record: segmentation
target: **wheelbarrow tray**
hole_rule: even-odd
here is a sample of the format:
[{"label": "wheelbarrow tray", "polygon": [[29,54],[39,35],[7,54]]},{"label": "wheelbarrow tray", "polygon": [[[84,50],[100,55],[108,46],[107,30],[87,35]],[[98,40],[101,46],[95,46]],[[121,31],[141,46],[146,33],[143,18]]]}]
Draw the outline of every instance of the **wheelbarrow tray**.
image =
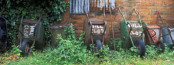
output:
[{"label": "wheelbarrow tray", "polygon": [[131,30],[130,34],[133,39],[133,41],[138,40],[136,39],[141,39],[142,37],[143,29],[141,25],[140,25],[138,21],[128,21],[131,25],[128,25],[128,30],[130,30],[130,26],[132,27],[132,32]]},{"label": "wheelbarrow tray", "polygon": [[161,27],[157,25],[147,25],[146,28],[146,33],[145,37],[146,35],[146,40],[147,44],[149,44],[153,43],[154,44],[161,40]]},{"label": "wheelbarrow tray", "polygon": [[[105,40],[104,43],[105,44],[109,43],[109,33],[107,32],[109,32],[108,28],[109,27],[104,25],[106,24],[104,20],[96,18],[90,18],[89,20],[87,19],[85,20],[83,26],[84,24],[84,28],[83,28],[85,32],[85,45],[86,45],[90,46],[88,45],[92,43],[91,36],[92,34],[93,40],[99,40],[97,39],[102,40],[103,37],[103,35]],[[92,27],[91,25],[92,23]]]},{"label": "wheelbarrow tray", "polygon": [[[142,36],[143,30],[143,29],[141,25],[140,25],[138,21],[128,21],[129,23],[127,27],[127,23],[126,25],[123,20],[120,24],[121,28],[120,27],[121,31],[121,37],[124,43],[123,45],[122,43],[122,47],[126,49],[130,48],[131,47],[132,47],[131,41],[129,35],[129,33],[132,38],[133,43],[134,42],[139,39],[142,39],[143,34]],[[131,29],[131,33],[130,31]]]},{"label": "wheelbarrow tray", "polygon": [[43,34],[44,30],[43,25],[40,21],[40,23],[37,21],[36,20],[24,19],[22,23],[22,27],[20,29],[21,31],[20,32],[22,35],[22,40],[26,39],[32,41],[36,40],[35,41],[36,44],[35,45],[36,50],[37,49],[42,49],[43,48],[45,44],[44,43],[44,32]]},{"label": "wheelbarrow tray", "polygon": [[170,35],[172,39],[172,40],[174,44],[174,28],[169,28]]}]

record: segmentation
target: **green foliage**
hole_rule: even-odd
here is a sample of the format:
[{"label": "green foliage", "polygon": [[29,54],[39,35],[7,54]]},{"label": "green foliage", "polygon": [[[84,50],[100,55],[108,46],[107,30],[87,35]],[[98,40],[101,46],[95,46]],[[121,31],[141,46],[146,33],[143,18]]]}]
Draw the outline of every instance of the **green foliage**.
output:
[{"label": "green foliage", "polygon": [[73,25],[71,24],[67,27],[66,27],[64,31],[65,31],[65,36],[66,34],[67,39],[72,40],[76,40],[76,37],[75,32],[73,28]]},{"label": "green foliage", "polygon": [[[22,62],[27,62],[26,63],[25,63],[18,64],[21,65],[27,65],[25,64],[28,63],[26,64],[41,64],[41,62],[42,62],[46,64],[62,64],[60,65],[65,64],[85,64],[92,61],[94,58],[95,60],[95,58],[90,51],[87,50],[87,47],[83,45],[84,41],[83,43],[84,37],[84,33],[82,34],[81,35],[79,38],[76,38],[73,27],[72,27],[73,26],[72,24],[66,28],[65,31],[67,35],[68,33],[69,34],[66,39],[63,39],[60,34],[58,34],[57,39],[59,39],[60,40],[58,46],[56,48],[52,49],[51,48],[49,49],[44,50],[43,53],[44,53],[43,55],[39,55],[38,57],[38,54],[34,52],[33,55],[37,55],[34,59],[33,57],[33,61],[32,59],[31,62],[24,61]],[[9,64],[17,64],[15,63],[10,63],[9,61]],[[34,60],[37,61],[39,62],[35,62],[34,62]],[[67,31],[71,31],[69,32],[67,33]],[[39,61],[38,60],[39,58]]]},{"label": "green foliage", "polygon": [[87,47],[83,45],[83,39],[84,33],[78,38],[80,39],[77,39],[74,32],[73,25],[71,24],[70,26],[65,29],[65,34],[68,34],[66,39],[64,39],[61,37],[62,36],[58,34],[57,40],[58,39],[60,40],[58,46],[58,48],[54,49],[51,53],[47,54],[47,58],[46,61],[49,61],[56,64],[56,63],[59,64],[67,64],[71,63],[69,64],[74,63],[72,64],[76,63],[81,64],[81,63],[85,63],[89,62],[89,58],[88,58],[90,55],[86,48]]},{"label": "green foliage", "polygon": [[135,47],[131,47],[130,50],[133,54],[139,54],[139,52]]},{"label": "green foliage", "polygon": [[[62,45],[62,48],[58,48],[60,47],[60,45],[59,43],[59,47],[54,49],[48,49],[41,53],[42,52],[33,52],[34,56],[30,56],[26,58],[22,58],[16,61],[10,61],[4,64],[11,65],[29,65],[27,64],[34,65],[45,65],[43,64],[50,65],[54,65],[58,64],[65,65],[151,65],[155,64],[162,65],[167,65],[165,64],[173,65],[174,58],[173,53],[174,55],[174,51],[172,50],[167,50],[163,53],[157,54],[157,55],[153,55],[153,53],[155,52],[150,52],[151,48],[152,50],[154,49],[153,46],[149,46],[148,50],[149,49],[150,49],[147,53],[144,59],[140,58],[137,54],[131,53],[133,52],[129,50],[125,50],[119,51],[109,50],[109,48],[108,46],[104,46],[104,51],[103,49],[104,54],[103,57],[101,57],[99,58],[91,54],[90,51],[86,51],[86,53],[83,51],[76,53],[76,52],[80,50],[81,49],[76,49],[80,47],[78,45],[77,48],[69,48],[74,46],[70,42],[72,41],[64,39],[62,41]],[[85,53],[87,56],[87,57],[84,55]],[[77,50],[77,51],[73,51],[73,50]],[[65,42],[67,43],[63,43],[63,42]],[[151,57],[147,57],[150,56],[152,56]],[[67,46],[69,47],[64,47]],[[59,51],[57,50],[60,49]],[[61,54],[63,55],[58,55]],[[61,49],[61,53],[60,51]],[[77,56],[78,55],[80,56]],[[82,57],[83,56],[85,57]],[[79,61],[76,61],[77,60]]]},{"label": "green foliage", "polygon": [[53,51],[50,55],[49,53],[48,60],[48,61],[52,61],[54,64],[54,62],[59,64],[74,63],[85,63],[87,59],[86,59],[88,56],[87,52],[86,47],[82,46],[81,44],[75,43],[74,42],[75,40],[70,41],[72,40],[70,40],[62,39],[61,36],[57,35],[61,38],[59,38],[60,40],[58,48],[54,50]]},{"label": "green foliage", "polygon": [[158,54],[157,49],[156,50],[154,45],[149,46],[148,44],[146,47],[146,54],[147,58],[157,58],[156,55]]},{"label": "green foliage", "polygon": [[46,38],[45,38],[47,43],[49,44],[50,42],[51,35],[49,30],[47,26],[50,25],[52,25],[62,20],[61,18],[61,14],[65,12],[67,7],[69,7],[69,2],[64,0],[41,0],[43,1],[35,0],[0,0],[0,6],[1,4],[0,11],[1,12],[0,16],[2,16],[6,18],[8,26],[8,33],[9,39],[8,37],[8,42],[12,44],[17,42],[16,39],[17,41],[17,36],[16,36],[18,33],[19,25],[22,17],[23,15],[24,19],[27,19],[38,20],[41,14],[42,14],[42,20],[45,27],[45,34]]},{"label": "green foliage", "polygon": [[11,53],[13,54],[17,54],[19,57],[21,52],[23,52],[17,47],[19,46],[12,45],[12,48]]},{"label": "green foliage", "polygon": [[[33,52],[33,56],[30,56],[26,58],[20,58],[19,60],[15,61],[10,61],[5,63],[5,64],[10,65],[151,65],[155,64],[162,65],[167,65],[165,64],[173,65],[174,63],[171,63],[174,61],[173,57],[174,59],[173,53],[174,55],[174,51],[169,49],[170,48],[166,48],[165,52],[163,53],[158,54],[157,50],[159,49],[154,46],[155,45],[147,45],[146,48],[146,55],[143,59],[139,57],[137,49],[133,48],[133,47],[129,49],[122,49],[118,51],[112,50],[110,50],[108,46],[103,46],[104,48],[102,51],[103,54],[98,57],[89,50],[88,51],[85,45],[84,47],[83,41],[84,37],[84,33],[78,38],[76,38],[73,27],[72,23],[70,26],[65,29],[66,34],[68,35],[67,38],[63,39],[60,34],[58,34],[57,39],[60,39],[58,46],[55,48],[49,48],[45,50],[42,52],[37,51]],[[117,42],[116,44],[120,43],[121,42]]]},{"label": "green foliage", "polygon": [[115,49],[119,51],[122,50],[122,40],[118,38],[116,39],[115,40],[116,45],[115,43],[116,46],[115,47],[117,48]]}]

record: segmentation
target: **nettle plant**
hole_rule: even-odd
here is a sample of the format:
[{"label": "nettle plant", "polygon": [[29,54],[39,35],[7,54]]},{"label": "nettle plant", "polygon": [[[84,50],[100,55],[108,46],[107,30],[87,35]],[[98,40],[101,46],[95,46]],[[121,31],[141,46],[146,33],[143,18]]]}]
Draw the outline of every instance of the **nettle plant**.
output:
[{"label": "nettle plant", "polygon": [[47,26],[50,25],[52,25],[62,20],[61,18],[61,14],[65,12],[67,7],[69,7],[69,1],[61,0],[41,0],[43,1],[37,0],[0,0],[0,7],[1,5],[0,10],[1,14],[0,15],[1,16],[5,17],[7,19],[8,29],[8,34],[9,38],[8,42],[11,44],[18,42],[16,41],[17,37],[16,35],[18,34],[19,25],[22,17],[24,17],[26,19],[38,20],[40,16],[41,15],[42,15],[42,19],[45,29],[45,33],[46,39],[45,37],[46,41],[44,42],[50,43],[51,35],[49,30]]}]

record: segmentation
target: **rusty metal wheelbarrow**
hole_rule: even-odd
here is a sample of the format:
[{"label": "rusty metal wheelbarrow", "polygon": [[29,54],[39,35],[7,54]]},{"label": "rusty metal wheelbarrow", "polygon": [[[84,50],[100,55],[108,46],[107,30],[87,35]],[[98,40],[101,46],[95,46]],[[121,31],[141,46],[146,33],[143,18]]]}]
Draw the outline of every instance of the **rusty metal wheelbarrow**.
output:
[{"label": "rusty metal wheelbarrow", "polygon": [[146,36],[145,34],[146,39],[146,43],[149,44],[153,44],[157,47],[160,47],[161,49],[160,53],[161,52],[164,52],[165,50],[165,46],[163,42],[162,41],[162,37],[163,37],[162,33],[162,29],[163,29],[159,24],[158,26],[159,22],[158,21],[158,24],[154,25],[148,25],[146,24],[144,25],[145,31]]},{"label": "rusty metal wheelbarrow", "polygon": [[156,25],[146,25],[145,28],[146,32],[145,30],[146,36],[145,34],[146,39],[146,43],[149,44],[153,44],[157,47],[160,47],[162,49],[161,52],[164,52],[165,48],[165,46],[163,42],[161,40],[162,36],[160,35],[162,35],[162,31],[160,26]]},{"label": "rusty metal wheelbarrow", "polygon": [[141,18],[139,14],[135,8],[134,10],[137,15],[139,19],[138,21],[134,21],[126,20],[126,19],[122,12],[121,13],[121,9],[119,7],[119,11],[123,17],[124,20],[120,23],[120,28],[121,32],[120,30],[121,34],[121,38],[123,42],[122,44],[122,48],[127,49],[131,48],[132,46],[138,50],[139,52],[140,57],[141,57],[145,56],[146,48],[145,49],[144,37],[144,33],[143,24],[141,20]]},{"label": "rusty metal wheelbarrow", "polygon": [[41,21],[41,16],[38,21],[27,19],[23,19],[23,16],[20,23],[19,32],[19,38],[20,40],[19,49],[22,50],[21,54],[22,56],[26,56],[30,53],[28,52],[31,52],[33,47],[35,47],[37,49],[41,49],[45,46],[44,41],[44,29],[43,25]]},{"label": "rusty metal wheelbarrow", "polygon": [[93,51],[96,52],[97,52],[102,49],[103,45],[110,42],[108,42],[109,38],[107,37],[109,37],[107,25],[107,23],[105,19],[105,9],[103,13],[104,13],[104,19],[93,18],[89,18],[88,13],[86,13],[87,19],[86,21],[85,19],[83,26],[84,24],[85,39],[85,43],[88,47],[89,48],[91,43],[92,43]]},{"label": "rusty metal wheelbarrow", "polygon": [[[166,26],[164,26],[164,22],[161,16],[159,10],[158,13],[159,17],[158,15],[159,18],[158,18],[160,22],[161,19],[162,25],[160,25],[162,29],[162,35],[163,43],[166,43],[169,48],[172,48],[174,43],[173,39],[174,40],[173,36],[174,36],[173,32],[174,33],[173,29],[174,29],[173,27],[169,27],[168,25]],[[167,21],[166,24],[168,24]],[[159,23],[159,22],[158,21],[158,23]]]}]

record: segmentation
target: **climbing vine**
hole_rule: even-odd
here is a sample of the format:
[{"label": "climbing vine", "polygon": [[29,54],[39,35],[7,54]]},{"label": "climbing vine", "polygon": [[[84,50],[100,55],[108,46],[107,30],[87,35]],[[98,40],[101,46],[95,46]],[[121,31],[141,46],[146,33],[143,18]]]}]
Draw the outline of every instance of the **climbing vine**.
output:
[{"label": "climbing vine", "polygon": [[40,0],[42,1],[38,0],[0,0],[0,16],[2,16],[7,19],[8,31],[8,37],[9,35],[8,42],[11,44],[16,43],[17,37],[18,32],[19,34],[18,28],[19,30],[19,26],[22,16],[25,20],[26,19],[38,20],[41,15],[42,15],[42,19],[41,19],[44,25],[45,33],[44,31],[46,43],[50,43],[51,36],[50,32],[48,28],[49,25],[52,25],[62,20],[61,18],[61,14],[65,12],[67,7],[69,7],[69,2],[65,0]]}]

